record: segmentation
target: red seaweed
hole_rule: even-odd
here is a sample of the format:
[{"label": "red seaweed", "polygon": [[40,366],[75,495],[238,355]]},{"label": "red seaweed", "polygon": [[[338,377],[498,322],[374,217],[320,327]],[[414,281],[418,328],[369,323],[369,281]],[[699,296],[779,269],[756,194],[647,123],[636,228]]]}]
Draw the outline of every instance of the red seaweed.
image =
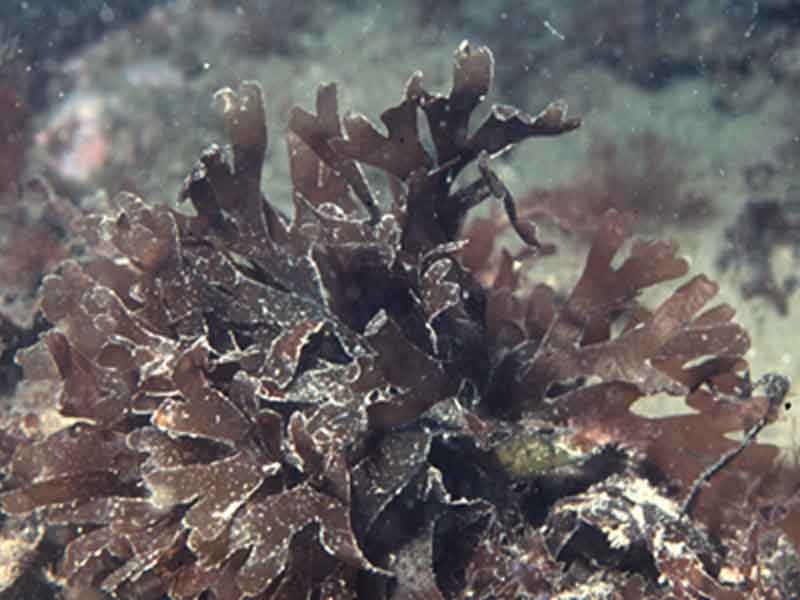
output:
[{"label": "red seaweed", "polygon": [[[491,166],[499,154],[528,137],[555,136],[579,127],[559,101],[532,116],[510,106],[494,106],[481,124],[470,120],[492,85],[494,62],[491,51],[464,43],[456,51],[452,88],[446,96],[426,91],[420,72],[411,76],[400,104],[382,113],[383,132],[360,114],[339,119],[335,86],[319,87],[315,114],[298,108],[290,115],[288,140],[294,189],[291,220],[266,200],[259,183],[268,140],[260,85],[249,81],[217,94],[231,146],[210,146],[187,178],[180,198],[191,205],[191,214],[149,205],[129,193],[117,196],[113,214],[88,217],[82,225],[91,252],[64,262],[43,281],[42,311],[52,327],[17,357],[28,379],[57,383],[52,406],[70,425],[40,438],[8,437],[0,501],[6,516],[60,528],[53,540],[53,583],[69,590],[96,590],[121,598],[511,598],[562,593],[589,598],[592,589],[617,589],[626,597],[743,597],[757,582],[729,583],[721,574],[740,557],[718,544],[741,536],[757,496],[748,478],[771,469],[775,449],[750,440],[740,445],[725,436],[771,419],[779,393],[758,396],[744,369],[749,340],[727,304],[709,308],[718,285],[696,274],[652,310],[637,299],[645,288],[668,285],[689,271],[672,242],[637,240],[619,257],[631,234],[628,218],[613,210],[603,213],[579,280],[565,299],[543,284],[529,287],[519,278],[509,252],[494,253],[494,228],[463,224],[472,207],[496,199],[527,253],[542,260],[553,248],[540,240]],[[656,393],[685,398],[698,415],[649,419],[629,412],[634,401]],[[381,202],[364,170],[365,164],[385,173],[394,197]],[[477,161],[477,178],[453,190],[456,175]],[[427,119],[434,149],[421,143],[418,117]],[[790,585],[782,572],[774,574],[774,588]],[[779,527],[777,511],[765,528]]]}]

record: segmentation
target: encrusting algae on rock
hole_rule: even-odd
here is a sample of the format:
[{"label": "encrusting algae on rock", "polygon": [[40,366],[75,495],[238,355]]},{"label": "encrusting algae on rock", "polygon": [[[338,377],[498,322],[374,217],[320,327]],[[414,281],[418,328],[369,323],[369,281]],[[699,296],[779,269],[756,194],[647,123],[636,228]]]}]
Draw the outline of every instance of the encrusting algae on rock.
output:
[{"label": "encrusting algae on rock", "polygon": [[[315,114],[296,107],[290,114],[287,138],[294,188],[291,220],[267,201],[260,188],[267,137],[261,88],[251,81],[218,94],[231,146],[206,149],[182,188],[193,214],[150,205],[127,193],[117,197],[115,214],[90,217],[82,227],[92,253],[63,263],[44,283],[42,310],[52,327],[18,357],[29,384],[38,379],[59,383],[55,407],[72,425],[44,437],[7,428],[2,507],[7,519],[59,531],[10,589],[23,590],[32,583],[123,598],[455,598],[592,597],[591,589],[610,588],[628,598],[744,598],[765,585],[744,567],[760,560],[759,543],[745,537],[757,520],[766,532],[783,530],[797,543],[789,500],[760,499],[749,478],[770,469],[776,449],[752,442],[731,464],[703,480],[709,465],[740,446],[725,436],[768,418],[777,398],[753,395],[743,358],[750,342],[726,304],[706,309],[718,287],[702,274],[688,280],[652,311],[636,300],[641,290],[685,276],[689,267],[673,243],[635,240],[623,260],[616,257],[631,235],[629,222],[613,210],[604,215],[575,288],[563,299],[546,285],[524,286],[513,265],[546,255],[533,224],[518,218],[514,198],[490,166],[495,157],[526,138],[559,135],[579,127],[558,101],[534,117],[510,106],[494,106],[479,125],[469,121],[491,87],[494,64],[490,50],[462,44],[457,51],[449,95],[428,93],[418,72],[408,81],[402,102],[382,113],[385,134],[360,114],[340,118],[335,85],[319,86]],[[495,198],[524,246],[518,255],[496,248],[495,231],[482,220],[466,222],[470,209]],[[639,398],[660,392],[683,397],[698,414],[649,420],[628,411]],[[365,165],[385,174],[393,197],[382,203],[364,173]],[[792,589],[791,569],[770,572],[770,589]],[[749,574],[734,586],[718,577],[732,564]],[[694,511],[675,508],[696,486],[703,486]],[[477,161],[477,178],[455,188],[457,175]],[[419,118],[425,118],[432,144],[422,142]]]}]

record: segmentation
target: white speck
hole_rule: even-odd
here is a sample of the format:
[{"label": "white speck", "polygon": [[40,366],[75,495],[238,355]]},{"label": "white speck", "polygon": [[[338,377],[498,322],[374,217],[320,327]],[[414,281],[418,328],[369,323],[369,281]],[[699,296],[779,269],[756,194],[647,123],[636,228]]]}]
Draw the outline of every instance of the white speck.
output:
[{"label": "white speck", "polygon": [[544,20],[543,24],[548,31],[554,36],[563,41],[565,40],[565,36],[554,27],[548,20]]}]

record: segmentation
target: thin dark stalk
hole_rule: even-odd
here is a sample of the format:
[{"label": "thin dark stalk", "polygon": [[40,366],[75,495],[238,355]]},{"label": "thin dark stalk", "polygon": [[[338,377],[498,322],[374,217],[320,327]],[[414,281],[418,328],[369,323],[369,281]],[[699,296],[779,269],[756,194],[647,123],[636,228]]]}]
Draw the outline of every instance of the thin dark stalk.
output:
[{"label": "thin dark stalk", "polygon": [[709,484],[712,478],[725,468],[751,445],[761,431],[772,419],[775,408],[781,404],[789,390],[790,384],[788,378],[775,374],[767,374],[747,389],[745,393],[748,397],[754,389],[764,386],[768,401],[768,405],[763,416],[748,430],[744,438],[740,444],[725,454],[718,460],[703,471],[693,483],[689,493],[684,501],[681,511],[685,516],[690,517],[703,488]]}]

